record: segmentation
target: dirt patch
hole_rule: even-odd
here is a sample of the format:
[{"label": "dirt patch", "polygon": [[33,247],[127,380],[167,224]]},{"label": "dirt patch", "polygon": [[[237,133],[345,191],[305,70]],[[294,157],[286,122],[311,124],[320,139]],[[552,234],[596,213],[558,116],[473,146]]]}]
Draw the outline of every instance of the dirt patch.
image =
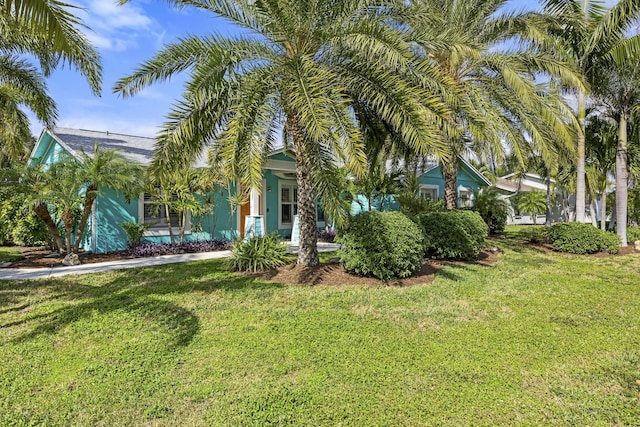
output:
[{"label": "dirt patch", "polygon": [[293,264],[287,265],[270,271],[255,273],[245,273],[248,276],[281,283],[296,285],[319,285],[334,286],[357,285],[380,286],[395,286],[399,287],[430,283],[435,279],[435,275],[439,268],[445,265],[468,265],[473,264],[487,266],[494,265],[497,261],[499,255],[497,252],[483,251],[477,261],[464,262],[440,261],[426,259],[421,268],[411,276],[407,278],[385,281],[372,277],[365,277],[350,274],[344,271],[337,260],[323,263],[316,267],[304,267]]},{"label": "dirt patch", "polygon": [[[62,265],[63,256],[54,256],[58,254],[45,247],[16,247],[22,253],[25,258],[11,263],[10,268],[49,268]],[[79,257],[82,264],[87,264],[99,262],[115,261],[119,260],[130,259],[128,251],[121,251],[102,254],[91,254],[79,253]]]}]

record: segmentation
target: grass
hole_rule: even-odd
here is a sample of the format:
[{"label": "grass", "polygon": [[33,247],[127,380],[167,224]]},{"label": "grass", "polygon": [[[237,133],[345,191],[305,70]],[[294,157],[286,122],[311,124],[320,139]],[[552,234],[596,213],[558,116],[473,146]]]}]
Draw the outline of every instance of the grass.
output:
[{"label": "grass", "polygon": [[0,246],[0,263],[5,262],[11,262],[22,259],[24,258],[20,251],[14,247]]},{"label": "grass", "polygon": [[504,252],[496,267],[465,265],[443,267],[432,284],[407,288],[350,286],[338,287],[287,286],[250,279],[225,271],[220,260],[38,281],[0,283],[0,425],[458,425],[636,425],[640,417],[640,256],[631,255],[608,258],[542,253],[511,239],[494,241]]}]

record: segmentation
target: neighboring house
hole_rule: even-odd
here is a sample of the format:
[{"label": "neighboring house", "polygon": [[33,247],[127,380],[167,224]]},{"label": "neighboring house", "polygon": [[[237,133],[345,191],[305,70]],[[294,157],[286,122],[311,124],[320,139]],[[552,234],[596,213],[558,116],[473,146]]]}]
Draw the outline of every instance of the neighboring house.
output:
[{"label": "neighboring house", "polygon": [[[248,215],[263,215],[267,232],[277,231],[285,237],[290,236],[297,210],[297,188],[295,174],[295,160],[281,151],[276,151],[270,157],[264,173],[262,190],[252,192],[249,202],[237,209],[232,209],[229,202],[229,191],[236,192],[235,186],[229,189],[219,188],[212,189],[211,194],[214,204],[213,213],[197,218],[189,218],[185,233],[185,241],[218,238],[234,239],[244,234],[244,223],[241,219]],[[145,235],[144,240],[155,243],[169,242],[169,236],[166,217],[156,209],[150,209],[151,201],[149,195],[142,194],[136,199],[127,202],[125,195],[108,188],[100,188],[81,248],[102,253],[126,248],[127,236],[120,224],[128,221],[155,224]],[[88,154],[92,153],[95,142],[103,149],[115,149],[128,160],[145,166],[151,163],[155,139],[106,132],[61,128],[43,130],[31,154],[30,164],[53,164],[66,154],[79,158],[78,154],[82,149]],[[205,163],[198,163],[195,167],[205,167]],[[325,227],[324,222],[319,221],[319,227]]]},{"label": "neighboring house", "polygon": [[[457,206],[460,208],[469,208],[473,206],[475,195],[480,188],[491,185],[491,182],[466,160],[459,156],[458,161],[457,184]],[[440,165],[434,160],[426,163],[422,169],[418,178],[419,192],[422,197],[436,201],[442,199],[444,194],[444,180],[442,174]],[[355,204],[352,209],[353,214],[368,210],[368,205],[365,196],[359,196],[359,203]],[[398,204],[390,196],[390,200],[385,200],[384,204],[390,210],[395,210],[399,208]],[[372,203],[372,209],[378,209],[377,203]]]},{"label": "neighboring house", "polygon": [[[507,220],[507,224],[512,225],[529,225],[534,224],[533,218],[528,212],[518,212],[515,206],[514,199],[517,194],[521,192],[540,191],[546,195],[547,186],[545,178],[533,173],[527,173],[520,175],[513,173],[504,176],[497,179],[495,186],[504,194],[506,199],[511,201]],[[552,204],[551,209],[551,217],[553,222],[563,222],[575,219],[575,199],[573,195],[564,200],[556,185],[556,181],[551,177]],[[545,212],[536,217],[536,224],[544,224],[546,217]],[[585,212],[585,222],[591,221],[589,212]],[[599,213],[599,207],[597,209]]]}]

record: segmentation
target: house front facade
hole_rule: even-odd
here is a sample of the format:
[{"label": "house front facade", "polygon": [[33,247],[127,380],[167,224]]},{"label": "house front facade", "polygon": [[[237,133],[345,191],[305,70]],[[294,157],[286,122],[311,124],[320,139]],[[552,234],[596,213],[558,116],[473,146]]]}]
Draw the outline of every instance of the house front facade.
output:
[{"label": "house front facade", "polygon": [[[282,150],[271,153],[264,170],[261,189],[250,191],[250,198],[240,206],[233,205],[234,195],[244,190],[235,184],[228,187],[216,186],[206,196],[213,206],[209,213],[199,216],[186,215],[184,241],[192,241],[214,239],[236,240],[250,231],[244,228],[252,225],[251,218],[259,218],[261,229],[267,232],[276,231],[285,238],[290,238],[294,231],[298,206],[297,189],[294,158]],[[84,235],[81,241],[81,248],[96,253],[102,253],[126,249],[128,237],[121,225],[126,222],[151,225],[144,236],[143,241],[158,244],[170,242],[169,222],[175,226],[177,219],[171,211],[168,218],[149,193],[128,199],[125,194],[110,188],[100,188]],[[116,149],[124,158],[143,167],[149,165],[152,159],[155,139],[109,132],[63,128],[44,129],[39,137],[30,157],[30,165],[51,165],[69,156],[81,160],[81,151],[90,155],[97,143],[101,150]],[[461,208],[472,203],[473,194],[480,186],[489,184],[487,180],[464,160],[460,159],[458,179],[458,197]],[[423,197],[437,199],[442,197],[444,184],[439,167],[435,165],[425,169],[420,178],[420,193]],[[318,205],[317,229],[328,227],[321,209]],[[207,167],[207,163],[199,162],[194,167],[199,168]],[[359,210],[354,204],[353,214]]]}]

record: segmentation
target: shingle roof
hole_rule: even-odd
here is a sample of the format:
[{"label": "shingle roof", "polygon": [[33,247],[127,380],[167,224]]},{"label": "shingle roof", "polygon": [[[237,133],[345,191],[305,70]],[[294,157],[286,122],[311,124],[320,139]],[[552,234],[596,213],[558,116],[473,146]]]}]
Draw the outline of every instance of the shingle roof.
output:
[{"label": "shingle roof", "polygon": [[[155,138],[144,137],[108,132],[104,132],[80,129],[74,129],[57,127],[48,131],[54,138],[66,148],[71,150],[73,155],[75,155],[82,150],[89,155],[93,152],[94,144],[97,143],[101,149],[112,149],[116,150],[129,161],[145,166],[149,165],[152,159],[155,142]],[[206,166],[206,162],[200,159],[196,162],[196,167],[202,167]]]}]

